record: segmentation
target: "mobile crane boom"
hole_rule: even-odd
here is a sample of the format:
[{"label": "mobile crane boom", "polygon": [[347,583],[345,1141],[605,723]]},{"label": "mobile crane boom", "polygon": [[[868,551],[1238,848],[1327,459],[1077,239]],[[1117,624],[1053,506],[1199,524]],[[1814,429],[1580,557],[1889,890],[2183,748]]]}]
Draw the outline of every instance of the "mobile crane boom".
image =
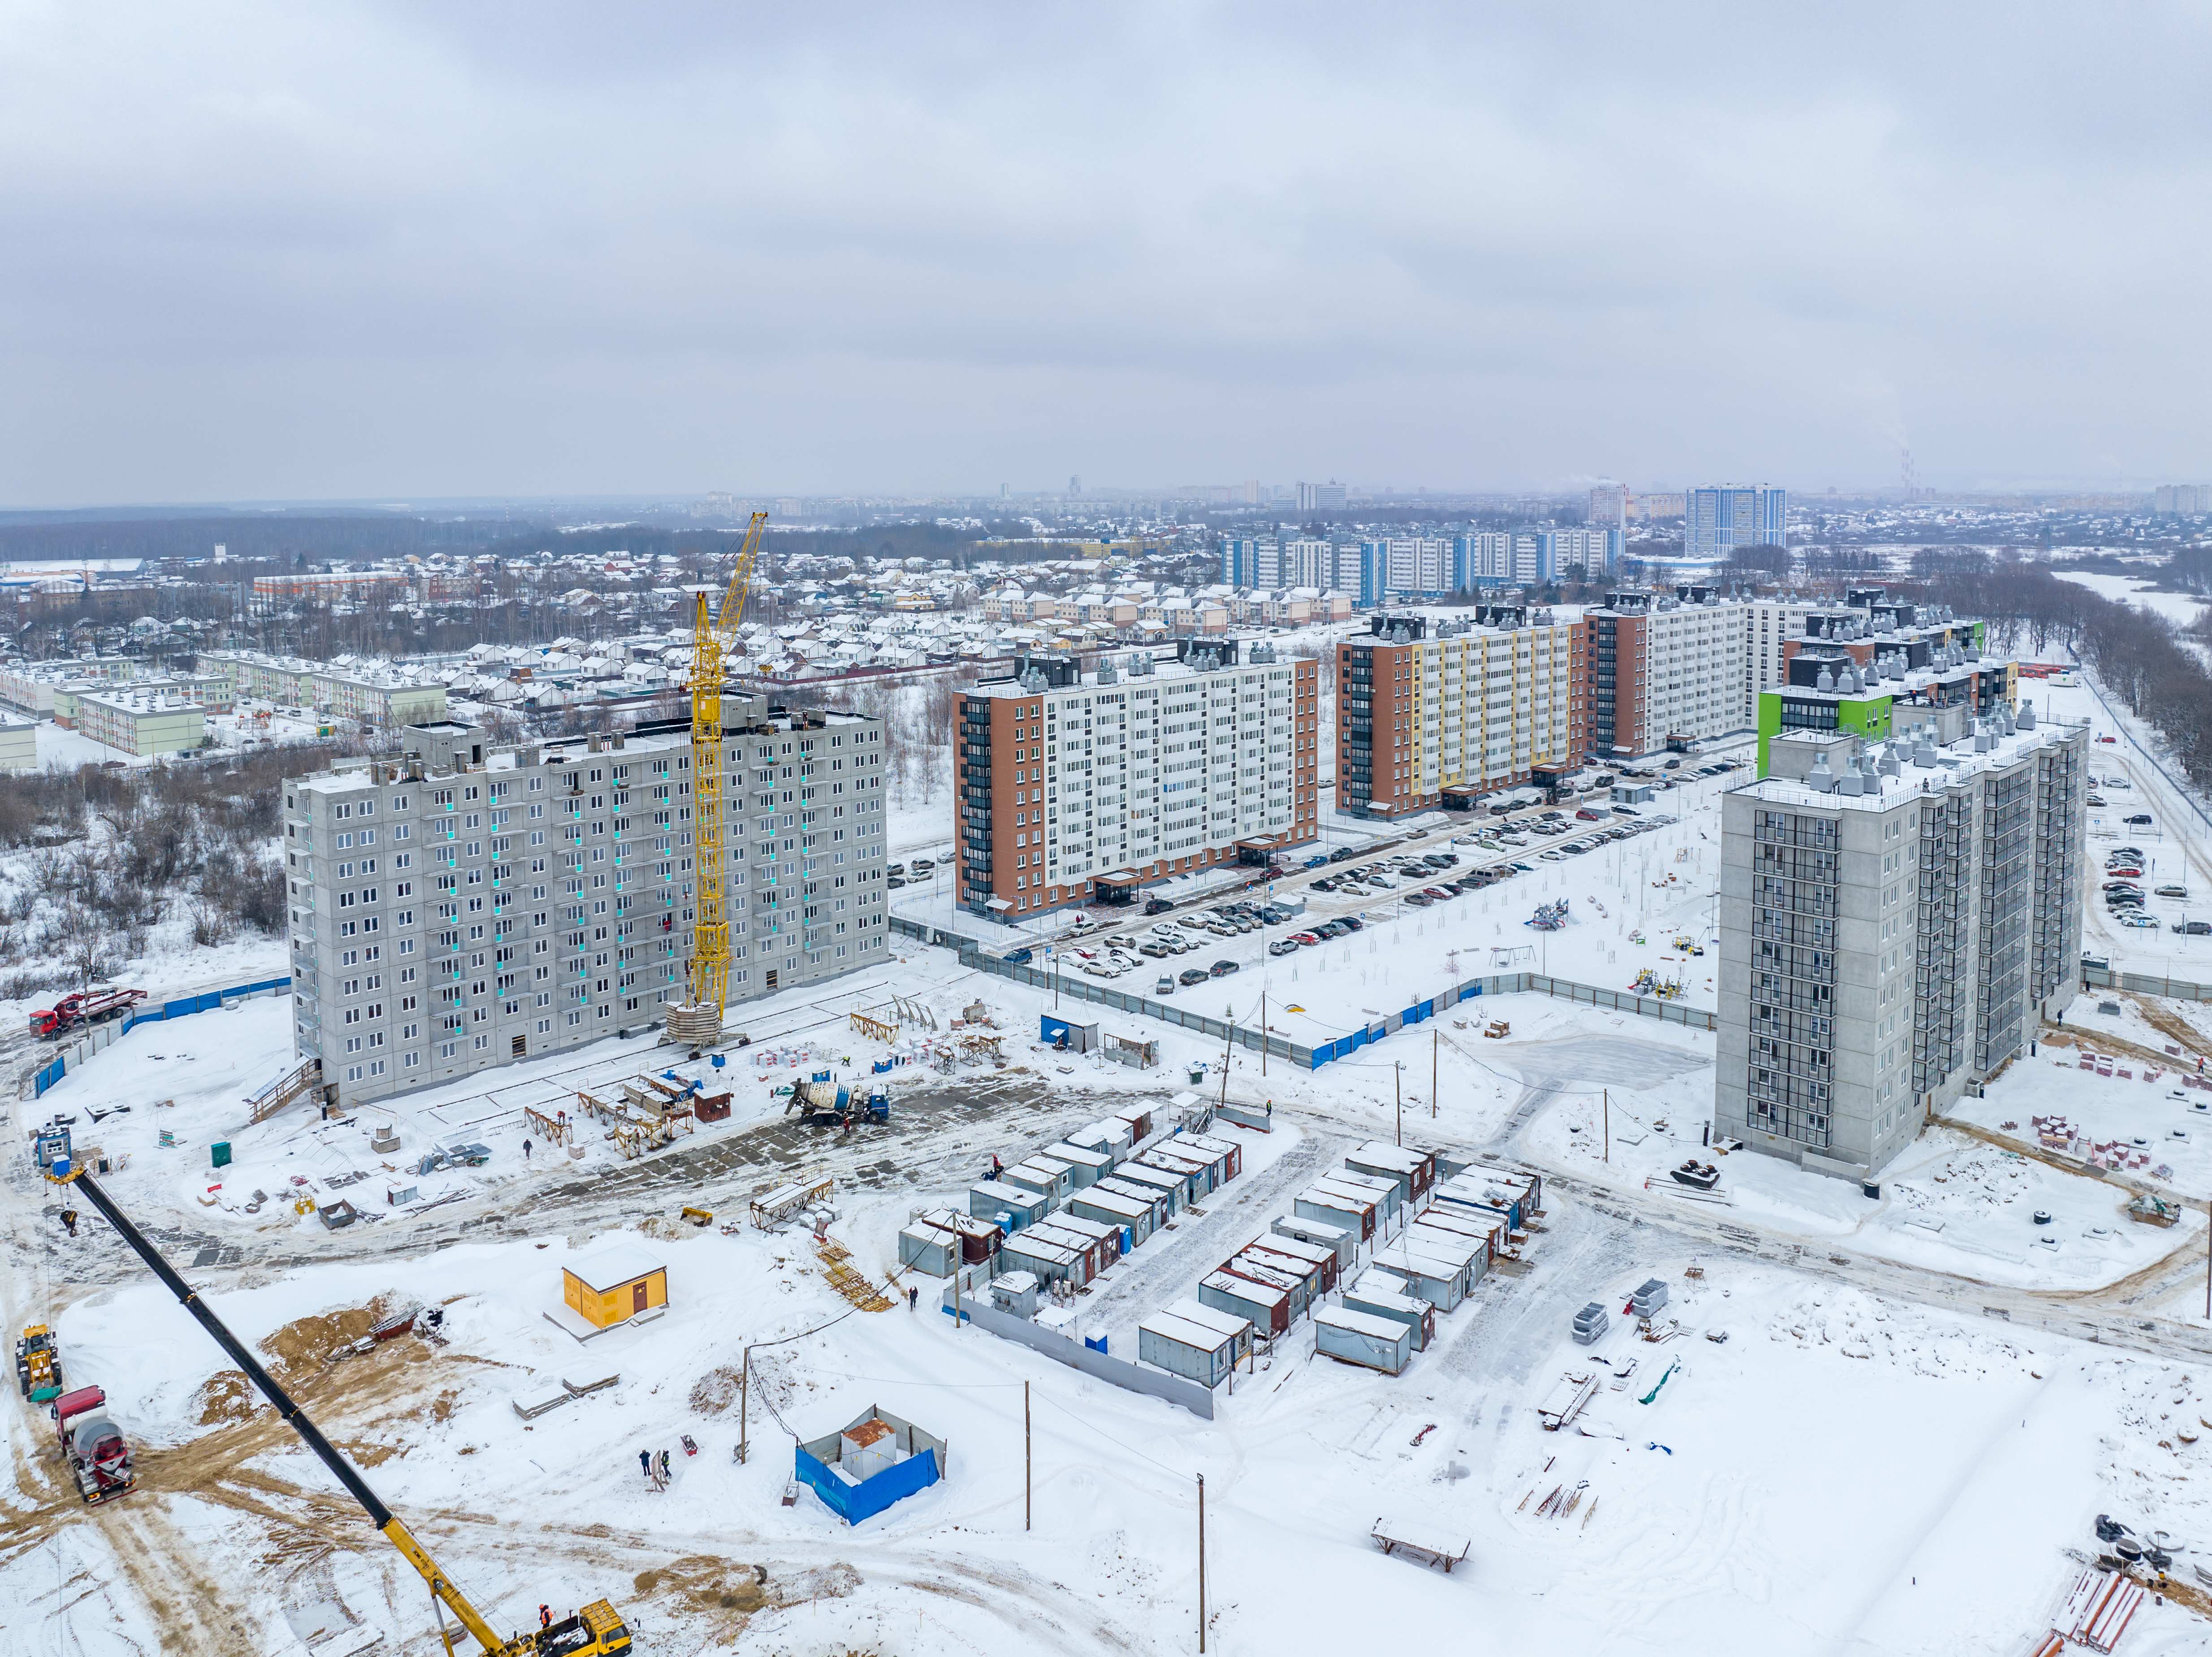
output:
[{"label": "mobile crane boom", "polygon": [[[489,1657],[614,1657],[630,1649],[629,1632],[606,1601],[596,1602],[562,1623],[501,1639],[476,1608],[298,1404],[114,1203],[90,1173],[71,1163],[64,1149],[57,1161],[41,1163],[49,1179],[76,1185],[276,1409],[425,1581],[434,1598],[447,1606]],[[452,1637],[445,1635],[447,1652],[453,1652]]]}]

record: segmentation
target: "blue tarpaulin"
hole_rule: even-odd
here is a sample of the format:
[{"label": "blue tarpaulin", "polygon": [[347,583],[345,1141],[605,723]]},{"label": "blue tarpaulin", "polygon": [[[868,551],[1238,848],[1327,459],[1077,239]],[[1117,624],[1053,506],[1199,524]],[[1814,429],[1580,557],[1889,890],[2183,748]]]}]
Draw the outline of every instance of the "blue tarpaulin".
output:
[{"label": "blue tarpaulin", "polygon": [[[859,1524],[933,1483],[944,1476],[947,1445],[908,1422],[872,1407],[839,1433],[795,1446],[795,1476],[813,1489],[829,1508],[849,1524]],[[904,1458],[859,1483],[851,1483],[835,1470],[842,1453],[842,1436],[872,1420],[890,1427]]]}]

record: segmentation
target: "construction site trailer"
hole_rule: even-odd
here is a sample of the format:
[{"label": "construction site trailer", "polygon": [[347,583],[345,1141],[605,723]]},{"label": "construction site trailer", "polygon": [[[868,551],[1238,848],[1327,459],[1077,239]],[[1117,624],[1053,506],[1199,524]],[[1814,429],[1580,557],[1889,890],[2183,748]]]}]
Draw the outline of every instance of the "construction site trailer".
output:
[{"label": "construction site trailer", "polygon": [[1345,1362],[1364,1366],[1393,1375],[1401,1374],[1410,1362],[1412,1333],[1406,1324],[1371,1314],[1340,1307],[1328,1307],[1317,1312],[1314,1319],[1317,1351]]},{"label": "construction site trailer", "polygon": [[969,1187],[969,1213],[975,1217],[988,1221],[999,1221],[1004,1215],[1006,1230],[1016,1231],[1036,1221],[1051,1210],[1051,1200],[1042,1193],[1001,1181],[986,1180]]},{"label": "construction site trailer", "polygon": [[1468,1236],[1450,1228],[1430,1225],[1425,1220],[1416,1220],[1397,1240],[1415,1252],[1461,1264],[1468,1294],[1486,1276],[1492,1258],[1486,1239]]},{"label": "construction site trailer", "polygon": [[1395,1244],[1376,1250],[1373,1263],[1375,1268],[1404,1280],[1407,1293],[1425,1301],[1448,1313],[1464,1300],[1463,1277],[1450,1264],[1413,1253]]},{"label": "construction site trailer", "polygon": [[1104,1152],[1117,1158],[1132,1148],[1135,1136],[1132,1124],[1120,1118],[1109,1118],[1069,1134],[1066,1138],[1070,1143]]},{"label": "construction site trailer", "polygon": [[1377,1206],[1370,1198],[1328,1191],[1316,1186],[1298,1194],[1292,1201],[1296,1217],[1317,1221],[1345,1229],[1356,1245],[1374,1239],[1377,1218]]},{"label": "construction site trailer", "polygon": [[1425,1197],[1435,1179],[1432,1158],[1412,1148],[1370,1140],[1346,1156],[1346,1165],[1355,1171],[1397,1179],[1404,1182],[1404,1197],[1415,1201]]},{"label": "construction site trailer", "polygon": [[1084,1261],[1084,1273],[1080,1282],[1088,1282],[1101,1276],[1115,1254],[1100,1235],[1068,1228],[1065,1216],[1057,1212],[1024,1231],[1023,1239],[1028,1244],[1053,1243],[1079,1255]]},{"label": "construction site trailer", "polygon": [[1190,1163],[1204,1169],[1207,1175],[1207,1190],[1217,1189],[1231,1177],[1229,1158],[1225,1151],[1202,1145],[1187,1135],[1177,1135],[1156,1146],[1149,1154],[1157,1155],[1164,1154],[1178,1163]]},{"label": "construction site trailer", "polygon": [[1212,1187],[1206,1167],[1187,1159],[1154,1150],[1147,1152],[1133,1162],[1125,1165],[1124,1172],[1135,1178],[1146,1170],[1173,1177],[1181,1183],[1180,1203],[1187,1207],[1200,1202]]},{"label": "construction site trailer", "polygon": [[1433,1203],[1417,1218],[1415,1224],[1451,1233],[1483,1246],[1485,1268],[1494,1260],[1504,1240],[1507,1222],[1504,1215],[1492,1212],[1471,1209],[1449,1203]]},{"label": "construction site trailer", "polygon": [[1334,1248],[1272,1230],[1269,1234],[1255,1241],[1258,1246],[1306,1262],[1321,1271],[1317,1293],[1325,1294],[1336,1289],[1340,1274],[1339,1258]]},{"label": "construction site trailer", "polygon": [[1047,1148],[1040,1154],[1052,1161],[1066,1164],[1072,1171],[1075,1185],[1080,1187],[1091,1185],[1112,1172],[1116,1160],[1109,1153],[1064,1142]]},{"label": "construction site trailer", "polygon": [[1387,1217],[1394,1221],[1404,1210],[1406,1183],[1400,1179],[1367,1173],[1347,1167],[1327,1173],[1317,1183],[1365,1191],[1375,1195]]},{"label": "construction site trailer", "polygon": [[1065,1210],[1068,1215],[1119,1228],[1127,1234],[1121,1252],[1127,1253],[1150,1239],[1154,1228],[1153,1210],[1151,1203],[1094,1186],[1079,1191],[1069,1200]]},{"label": "construction site trailer", "polygon": [[1280,1237],[1328,1248],[1336,1255],[1340,1273],[1350,1267],[1356,1257],[1359,1232],[1352,1226],[1294,1215],[1277,1217],[1271,1223],[1271,1233]]},{"label": "construction site trailer", "polygon": [[1152,1230],[1158,1231],[1171,1217],[1174,1208],[1173,1196],[1158,1187],[1123,1179],[1118,1171],[1084,1192],[1085,1197],[1094,1194],[1116,1196],[1144,1205],[1152,1214]]},{"label": "construction site trailer", "polygon": [[1293,1319],[1305,1313],[1312,1301],[1305,1284],[1296,1275],[1253,1258],[1249,1252],[1233,1256],[1220,1267],[1222,1272],[1285,1291],[1290,1297],[1289,1311]]},{"label": "construction site trailer", "polygon": [[1116,1170],[1115,1181],[1146,1187],[1169,1198],[1170,1215],[1188,1205],[1189,1178],[1188,1174],[1137,1161],[1123,1162]]},{"label": "construction site trailer", "polygon": [[1036,1153],[1006,1168],[1000,1179],[1005,1183],[1016,1185],[1041,1193],[1056,1203],[1064,1199],[1074,1187],[1073,1171],[1069,1165]]},{"label": "construction site trailer", "polygon": [[1262,1334],[1269,1338],[1287,1332],[1293,1316],[1288,1289],[1225,1270],[1216,1270],[1201,1278],[1195,1294],[1199,1304],[1246,1319]]},{"label": "construction site trailer", "polygon": [[1141,1141],[1150,1136],[1154,1130],[1154,1110],[1148,1106],[1133,1106],[1111,1113],[1111,1118],[1127,1124],[1133,1141]]},{"label": "construction site trailer", "polygon": [[1139,1361],[1212,1388],[1229,1378],[1237,1361],[1236,1338],[1168,1312],[1158,1312],[1140,1322],[1138,1331]]},{"label": "construction site trailer", "polygon": [[934,1276],[949,1277],[960,1259],[961,1242],[956,1234],[917,1223],[902,1228],[899,1234],[898,1253],[901,1265]]},{"label": "construction site trailer", "polygon": [[1416,1352],[1425,1350],[1434,1338],[1436,1311],[1432,1304],[1403,1293],[1402,1281],[1385,1273],[1370,1271],[1346,1292],[1341,1301],[1345,1308],[1407,1324],[1412,1333],[1412,1349]]},{"label": "construction site trailer", "polygon": [[1068,1208],[1054,1212],[1045,1223],[1057,1230],[1081,1236],[1101,1245],[1101,1270],[1111,1266],[1121,1257],[1126,1233],[1125,1226],[1074,1213]]},{"label": "construction site trailer", "polygon": [[1210,1136],[1185,1135],[1181,1136],[1184,1142],[1219,1154],[1226,1159],[1226,1178],[1232,1179],[1241,1176],[1243,1170],[1243,1147],[1238,1142]]},{"label": "construction site trailer", "polygon": [[1073,1288],[1081,1288],[1090,1281],[1086,1257],[1083,1251],[1047,1240],[1032,1240],[1032,1233],[1027,1228],[1011,1236],[1000,1250],[1000,1259],[1005,1270],[1028,1270],[1044,1283],[1064,1282]]},{"label": "construction site trailer", "polygon": [[664,1264],[639,1246],[624,1244],[607,1248],[563,1268],[564,1303],[597,1328],[607,1328],[669,1302]]},{"label": "construction site trailer", "polygon": [[1239,1251],[1240,1257],[1249,1257],[1297,1276],[1306,1288],[1309,1300],[1318,1302],[1334,1286],[1335,1279],[1334,1256],[1322,1250],[1319,1259],[1306,1252],[1276,1246],[1282,1240],[1262,1235]]},{"label": "construction site trailer", "polygon": [[1040,1038],[1046,1045],[1073,1052],[1091,1052],[1099,1045],[1099,1026],[1094,1023],[1085,1025],[1046,1014],[1040,1018]]},{"label": "construction site trailer", "polygon": [[1205,1305],[1192,1298],[1182,1298],[1172,1303],[1165,1309],[1173,1315],[1231,1337],[1235,1343],[1234,1355],[1240,1361],[1249,1357],[1256,1334],[1250,1320],[1243,1315]]}]

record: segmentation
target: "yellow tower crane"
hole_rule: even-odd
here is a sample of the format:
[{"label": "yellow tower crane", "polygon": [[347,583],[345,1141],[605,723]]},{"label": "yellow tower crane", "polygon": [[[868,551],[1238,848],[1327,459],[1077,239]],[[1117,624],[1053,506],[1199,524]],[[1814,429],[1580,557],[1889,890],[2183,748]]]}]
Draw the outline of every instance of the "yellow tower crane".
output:
[{"label": "yellow tower crane", "polygon": [[690,680],[692,843],[696,892],[693,952],[687,968],[688,1006],[672,1010],[669,1031],[680,1040],[696,1042],[718,1039],[726,1007],[730,959],[726,898],[727,865],[723,799],[721,706],[725,652],[742,619],[767,513],[754,513],[719,610],[710,610],[706,591],[696,595],[694,622],[694,657]]}]

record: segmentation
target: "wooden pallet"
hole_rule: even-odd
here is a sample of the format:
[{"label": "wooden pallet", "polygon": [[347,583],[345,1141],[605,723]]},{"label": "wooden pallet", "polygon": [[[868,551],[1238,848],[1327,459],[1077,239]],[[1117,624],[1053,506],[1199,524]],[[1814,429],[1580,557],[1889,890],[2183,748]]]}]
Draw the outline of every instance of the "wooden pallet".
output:
[{"label": "wooden pallet", "polygon": [[849,1252],[842,1245],[823,1238],[817,1243],[817,1251],[824,1265],[825,1274],[832,1286],[854,1306],[866,1312],[879,1313],[892,1310],[893,1302],[883,1295],[875,1285],[852,1266]]}]

